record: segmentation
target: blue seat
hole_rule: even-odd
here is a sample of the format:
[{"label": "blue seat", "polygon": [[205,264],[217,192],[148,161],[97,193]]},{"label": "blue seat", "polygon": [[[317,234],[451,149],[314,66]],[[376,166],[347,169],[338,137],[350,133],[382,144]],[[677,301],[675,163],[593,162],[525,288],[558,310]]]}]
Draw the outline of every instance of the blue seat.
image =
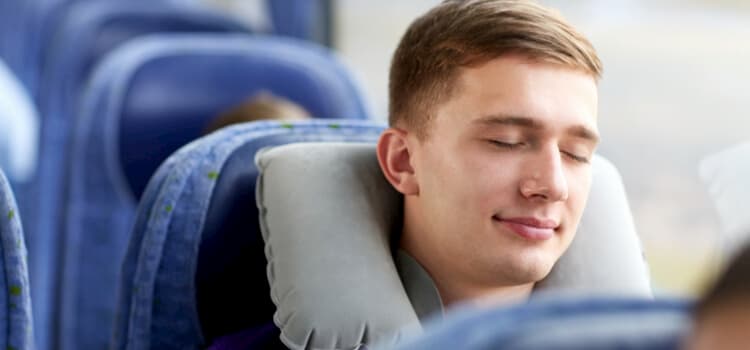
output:
[{"label": "blue seat", "polygon": [[[70,149],[72,126],[76,124],[77,113],[82,91],[94,65],[114,48],[135,37],[162,32],[250,32],[247,28],[236,20],[201,7],[149,1],[82,1],[58,5],[56,14],[49,19],[47,33],[53,33],[40,46],[46,49],[41,53],[44,59],[41,79],[44,83],[38,91],[37,100],[42,118],[39,170],[33,184],[34,192],[31,201],[35,209],[28,221],[34,223],[29,227],[30,243],[32,274],[35,290],[34,300],[40,338],[48,339],[47,330],[56,327],[49,315],[60,315],[52,310],[52,305],[58,297],[52,292],[58,288],[52,284],[61,258],[56,250],[64,236],[61,232],[66,205],[67,164],[70,160]],[[61,332],[59,337],[66,338],[73,333]]]},{"label": "blue seat", "polygon": [[25,17],[25,8],[24,1],[16,0],[5,0],[0,2],[0,60],[5,61],[6,65],[10,67],[17,76],[19,72],[21,65],[19,52],[24,40],[24,29],[23,25]]},{"label": "blue seat", "polygon": [[175,34],[136,39],[112,53],[96,70],[83,102],[72,154],[68,205],[64,238],[60,247],[64,255],[64,269],[60,283],[61,296],[60,323],[65,344],[82,348],[99,347],[108,339],[120,267],[130,236],[136,205],[153,173],[171,153],[199,136],[209,121],[220,112],[262,90],[286,97],[305,107],[313,116],[323,118],[366,118],[370,116],[363,97],[345,69],[330,52],[316,45],[289,39],[241,35],[183,35]]},{"label": "blue seat", "polygon": [[12,39],[8,29],[12,27],[11,16],[8,16],[14,8],[17,2],[6,1],[2,1],[0,4],[0,58],[7,61],[9,53],[12,51],[10,43]]},{"label": "blue seat", "polygon": [[[4,0],[0,6],[0,41],[4,42],[0,50],[0,57],[4,58],[9,66],[28,90],[31,96],[35,97],[36,81],[39,73],[40,63],[38,56],[41,46],[41,38],[45,38],[48,19],[55,16],[58,5],[69,0],[33,0],[29,1],[17,0]],[[48,34],[52,36],[53,32]]]},{"label": "blue seat", "polygon": [[344,120],[340,121],[313,121],[290,124],[271,122],[249,123],[228,128],[203,138],[175,153],[150,183],[138,212],[131,242],[123,269],[115,344],[116,349],[198,349],[208,345],[219,336],[268,323],[274,312],[267,283],[257,282],[266,280],[264,246],[259,227],[255,198],[255,186],[258,170],[253,164],[256,152],[263,147],[299,142],[375,142],[384,128],[382,124]]},{"label": "blue seat", "polygon": [[677,350],[681,348],[682,339],[689,327],[689,303],[677,300],[639,300],[610,298],[554,298],[550,295],[537,300],[531,300],[528,304],[511,307],[485,310],[469,309],[461,310],[452,315],[448,315],[443,323],[434,322],[426,328],[424,334],[405,341],[395,349],[402,350],[431,349],[464,349],[468,350],[491,349],[508,349],[529,350],[534,349],[563,350],[611,349],[632,350]]},{"label": "blue seat", "polygon": [[327,18],[331,5],[329,0],[268,0],[267,5],[269,9],[270,18],[274,34],[292,37],[300,39],[313,41],[326,44],[330,44],[331,37],[329,22],[333,19]]},{"label": "blue seat", "polygon": [[13,193],[4,174],[0,170],[0,213],[2,213],[0,224],[0,271],[2,275],[0,279],[0,318],[0,348],[29,350],[34,349],[33,342],[32,320],[28,273],[26,262],[27,251],[26,250],[20,216]]}]

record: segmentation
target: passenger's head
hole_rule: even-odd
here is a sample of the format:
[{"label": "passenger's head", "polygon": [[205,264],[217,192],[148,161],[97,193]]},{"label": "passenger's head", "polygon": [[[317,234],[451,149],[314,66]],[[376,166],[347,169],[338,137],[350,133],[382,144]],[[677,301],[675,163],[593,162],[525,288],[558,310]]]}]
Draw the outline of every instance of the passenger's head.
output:
[{"label": "passenger's head", "polygon": [[249,98],[240,104],[220,114],[208,124],[204,133],[206,134],[227,126],[238,123],[248,122],[268,119],[273,120],[282,120],[287,121],[308,119],[311,117],[307,111],[299,105],[287,99],[272,94],[268,92],[262,92]]},{"label": "passenger's head", "polygon": [[531,284],[545,277],[572,240],[589,192],[591,173],[590,161],[597,143],[597,83],[602,71],[601,64],[591,43],[555,12],[529,1],[493,0],[444,1],[411,24],[392,59],[390,78],[390,129],[383,134],[378,146],[378,156],[387,179],[405,196],[404,226],[401,245],[428,269],[441,291],[445,300],[458,299],[490,288]]},{"label": "passenger's head", "polygon": [[594,49],[587,39],[573,28],[558,14],[531,1],[513,0],[449,0],[436,7],[413,23],[403,37],[393,57],[390,73],[389,95],[390,105],[389,121],[391,126],[406,128],[424,134],[428,133],[431,119],[436,118],[436,109],[460,91],[461,74],[467,68],[475,68],[500,57],[512,56],[540,64],[546,63],[579,71],[597,80],[602,73],[602,67]]},{"label": "passenger's head", "polygon": [[746,349],[750,343],[750,246],[747,246],[741,253],[734,258],[726,270],[697,304],[694,316],[694,329],[689,339],[687,348],[691,350],[726,349]]}]

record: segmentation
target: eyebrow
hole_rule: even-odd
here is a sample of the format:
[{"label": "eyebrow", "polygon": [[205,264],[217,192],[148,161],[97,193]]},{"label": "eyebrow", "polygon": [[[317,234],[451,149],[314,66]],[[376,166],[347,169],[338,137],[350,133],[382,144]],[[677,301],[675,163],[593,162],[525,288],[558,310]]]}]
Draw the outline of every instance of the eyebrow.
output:
[{"label": "eyebrow", "polygon": [[[488,126],[494,125],[515,126],[535,130],[543,130],[545,126],[535,119],[521,116],[497,115],[491,115],[476,120],[475,123]],[[581,125],[575,125],[566,129],[567,133],[575,137],[584,139],[597,144],[600,140],[600,138],[596,132],[585,126]]]}]

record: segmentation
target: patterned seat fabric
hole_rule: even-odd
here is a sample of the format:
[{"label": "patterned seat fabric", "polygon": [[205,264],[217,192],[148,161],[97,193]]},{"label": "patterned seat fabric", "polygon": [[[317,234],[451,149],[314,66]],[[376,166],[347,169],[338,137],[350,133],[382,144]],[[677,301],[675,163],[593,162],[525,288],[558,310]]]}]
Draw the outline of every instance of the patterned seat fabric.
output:
[{"label": "patterned seat fabric", "polygon": [[26,259],[27,254],[20,214],[16,205],[15,199],[5,175],[0,170],[0,223],[0,271],[2,275],[0,279],[0,348],[7,349],[30,350],[34,349],[33,343],[32,320],[28,273]]}]

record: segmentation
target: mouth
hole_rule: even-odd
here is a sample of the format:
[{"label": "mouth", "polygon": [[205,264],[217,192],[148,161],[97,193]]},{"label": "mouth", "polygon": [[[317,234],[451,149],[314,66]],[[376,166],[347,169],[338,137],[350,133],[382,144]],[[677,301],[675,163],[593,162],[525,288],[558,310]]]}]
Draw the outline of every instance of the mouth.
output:
[{"label": "mouth", "polygon": [[560,227],[560,225],[557,221],[549,219],[541,219],[530,217],[504,218],[496,216],[492,216],[493,221],[500,224],[522,238],[532,241],[545,241],[552,238]]}]

